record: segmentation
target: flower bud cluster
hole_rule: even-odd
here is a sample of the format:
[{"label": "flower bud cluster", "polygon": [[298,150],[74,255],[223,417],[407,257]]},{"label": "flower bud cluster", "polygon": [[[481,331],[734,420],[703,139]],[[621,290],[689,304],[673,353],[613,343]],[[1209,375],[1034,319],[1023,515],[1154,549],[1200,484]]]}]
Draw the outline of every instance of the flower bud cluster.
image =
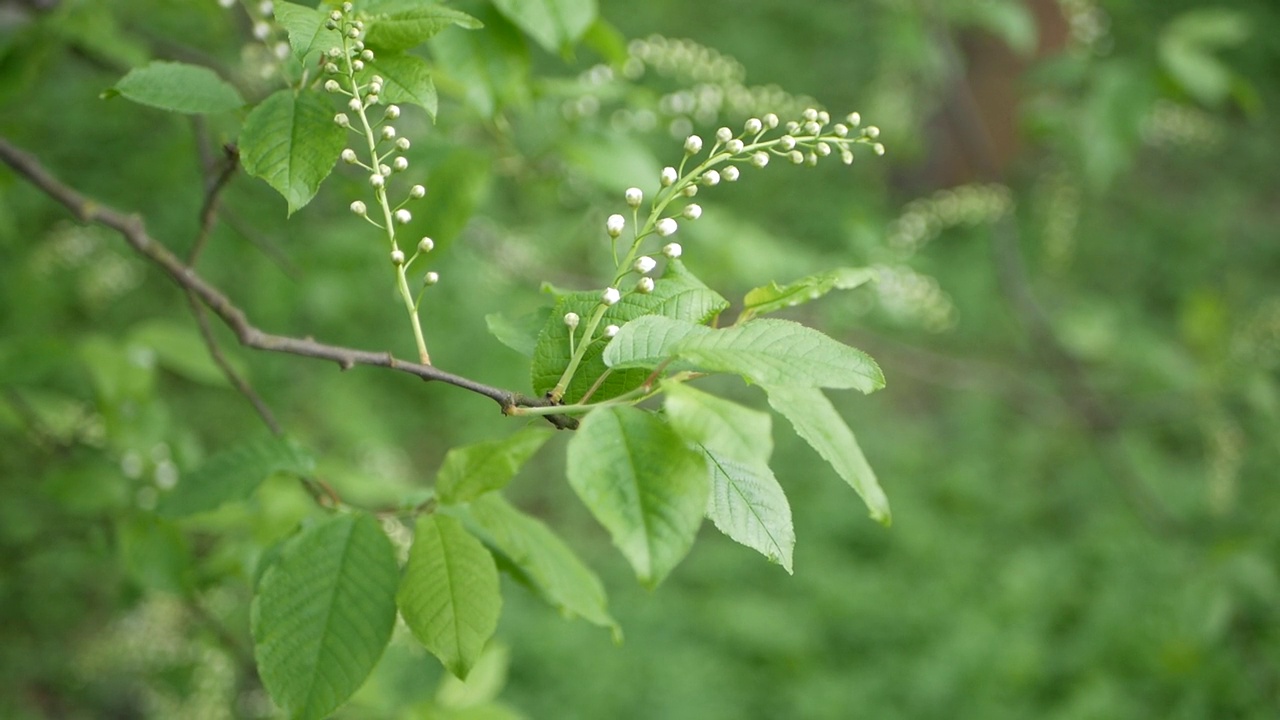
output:
[{"label": "flower bud cluster", "polygon": [[1009,189],[1002,185],[969,185],[940,191],[927,198],[917,199],[907,204],[902,214],[890,224],[886,242],[897,257],[907,259],[946,229],[960,225],[972,226],[994,222],[1012,209],[1013,201]]}]

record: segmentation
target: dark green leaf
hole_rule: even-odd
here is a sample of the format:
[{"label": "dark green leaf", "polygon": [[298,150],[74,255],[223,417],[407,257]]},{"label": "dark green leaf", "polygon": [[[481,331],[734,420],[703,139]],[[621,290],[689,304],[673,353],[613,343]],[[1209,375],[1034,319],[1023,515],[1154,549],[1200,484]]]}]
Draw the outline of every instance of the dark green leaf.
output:
[{"label": "dark green leaf", "polygon": [[107,94],[118,94],[140,104],[180,113],[197,114],[224,112],[240,108],[244,102],[237,90],[208,68],[176,62],[164,62],[156,61],[144,67],[131,70]]},{"label": "dark green leaf", "polygon": [[502,440],[483,442],[451,449],[446,455],[436,480],[436,490],[441,503],[456,504],[470,501],[485,493],[500,489],[510,481],[524,464],[553,434],[552,429],[535,426],[530,426]]},{"label": "dark green leaf", "polygon": [[320,184],[332,169],[345,143],[347,132],[333,121],[334,111],[329,99],[320,92],[280,90],[267,98],[252,111],[246,120],[239,141],[242,160],[247,173],[265,180],[287,200],[289,215],[306,205],[314,196]]},{"label": "dark green leaf", "polygon": [[423,107],[434,122],[438,109],[438,97],[430,72],[430,67],[424,59],[413,55],[383,53],[377,56],[375,60],[367,64],[370,74],[378,74],[384,78],[383,90],[380,96],[384,103],[410,103]]}]

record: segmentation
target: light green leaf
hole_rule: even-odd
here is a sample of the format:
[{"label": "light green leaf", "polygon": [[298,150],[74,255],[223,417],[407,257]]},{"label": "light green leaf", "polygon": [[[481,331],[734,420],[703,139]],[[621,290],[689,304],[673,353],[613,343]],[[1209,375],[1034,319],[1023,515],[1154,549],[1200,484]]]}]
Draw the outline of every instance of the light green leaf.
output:
[{"label": "light green leaf", "polygon": [[620,632],[616,622],[608,613],[605,590],[598,577],[545,523],[518,510],[498,493],[490,493],[473,501],[470,506],[471,516],[487,534],[492,544],[549,604],[572,616],[579,616],[596,625],[612,629],[616,634]]},{"label": "light green leaf", "polygon": [[578,41],[595,20],[597,15],[596,0],[493,0],[494,6],[506,17],[530,36],[549,52],[554,53],[566,50]]},{"label": "light green leaf", "polygon": [[318,9],[287,2],[276,1],[274,5],[274,17],[288,33],[290,46],[295,57],[305,65],[310,64],[316,55],[334,47],[340,47],[342,42],[341,37],[336,30],[325,28],[328,13]]},{"label": "light green leaf", "polygon": [[567,473],[571,486],[599,522],[609,531],[614,543],[631,564],[641,583],[651,588],[659,584],[691,548],[706,508],[709,489],[706,468],[698,455],[688,448],[668,425],[651,413],[627,406],[599,408],[586,415],[568,446]]},{"label": "light green leaf", "polygon": [[805,277],[782,287],[773,281],[767,286],[753,289],[745,295],[738,324],[758,315],[766,314],[815,300],[835,289],[852,289],[876,279],[876,272],[869,268],[838,268]]},{"label": "light green leaf", "polygon": [[662,386],[665,395],[664,408],[668,422],[679,435],[691,443],[699,444],[741,461],[756,460],[767,463],[772,451],[771,417],[768,413],[755,410],[677,382],[664,382]]},{"label": "light green leaf", "polygon": [[437,513],[420,517],[417,523],[415,539],[397,598],[401,613],[413,633],[455,676],[465,680],[496,628],[502,603],[496,566],[490,552],[455,519]]},{"label": "light green leaf", "polygon": [[798,435],[807,441],[863,499],[869,509],[872,518],[887,526],[892,520],[888,501],[852,432],[822,391],[815,388],[766,386],[769,404],[791,422]]},{"label": "light green leaf", "polygon": [[264,576],[252,604],[251,623],[260,678],[274,700],[293,718],[325,718],[355,692],[373,669],[390,638],[396,615],[396,591],[399,574],[392,545],[372,515],[336,515],[308,528],[287,542]]},{"label": "light green leaf", "polygon": [[271,474],[281,472],[303,475],[312,472],[315,461],[302,447],[287,439],[268,436],[238,444],[211,457],[191,473],[181,476],[174,489],[160,498],[157,510],[158,514],[174,517],[189,515],[213,509],[227,502],[246,498]]},{"label": "light green leaf", "polygon": [[448,450],[436,480],[436,490],[441,503],[452,504],[467,502],[483,494],[503,488],[527,461],[554,433],[548,428],[530,426],[502,440],[481,442]]},{"label": "light green leaf", "polygon": [[412,5],[405,3],[400,8],[372,15],[368,23],[365,41],[369,46],[384,52],[395,52],[407,50],[422,44],[450,26],[456,26],[467,29],[479,29],[484,25],[476,18],[463,12],[439,5],[416,4]]},{"label": "light green leaf", "polygon": [[315,196],[320,184],[332,169],[345,143],[345,130],[333,122],[333,109],[328,98],[316,91],[280,90],[270,96],[255,108],[246,119],[239,141],[241,156],[246,172],[264,180],[284,196],[288,203],[289,215],[304,206]]},{"label": "light green leaf", "polygon": [[368,63],[369,73],[381,75],[384,79],[383,91],[380,96],[384,103],[412,103],[424,108],[434,122],[438,108],[438,97],[430,72],[430,67],[425,59],[412,55],[383,53],[376,56],[376,60]]},{"label": "light green leaf", "polygon": [[[189,380],[217,387],[229,387],[229,381],[211,357],[207,347],[197,330],[188,324],[182,324],[169,320],[157,318],[139,323],[130,330],[129,343],[146,347],[154,351],[160,366]],[[246,367],[239,357],[227,355],[227,348],[222,348],[227,361],[242,378],[246,373]]]},{"label": "light green leaf", "polygon": [[785,494],[769,467],[762,462],[743,462],[703,446],[703,453],[711,477],[711,491],[707,514],[720,531],[732,539],[759,552],[772,562],[780,564],[789,574],[793,572],[793,553],[795,538],[790,508]]},{"label": "light green leaf", "polygon": [[485,118],[492,118],[501,107],[522,104],[529,95],[530,59],[526,41],[519,31],[494,10],[487,8],[480,13],[486,29],[481,33],[442,33],[430,41],[431,52],[437,63],[436,81],[442,90],[461,97]]},{"label": "light green leaf", "polygon": [[245,104],[237,90],[208,68],[183,63],[155,61],[144,67],[133,69],[103,95],[108,97],[117,94],[141,104],[169,111],[191,114],[215,113],[235,110]]},{"label": "light green leaf", "polygon": [[[629,293],[621,301],[607,309],[596,335],[610,323],[625,327],[628,322],[647,315],[658,315],[703,325],[729,306],[728,302],[691,274],[679,260],[670,260],[651,294]],[[568,327],[563,324],[563,316],[571,311],[587,319],[599,304],[599,290],[561,294],[539,337],[531,370],[532,387],[540,395],[553,389],[570,360]],[[602,358],[605,342],[598,336],[585,355],[564,397],[565,402],[573,402],[580,398],[599,376],[609,369]],[[591,398],[597,400],[609,399],[638,387],[650,373],[643,369],[624,369],[611,373]],[[581,327],[577,330],[579,343],[583,331]]]},{"label": "light green leaf", "polygon": [[711,329],[703,325],[659,315],[646,315],[635,319],[622,326],[619,332],[605,347],[602,358],[606,366],[617,369],[634,368],[654,368],[664,360],[677,356],[679,344],[691,336],[711,333]]},{"label": "light green leaf", "polygon": [[499,342],[526,357],[532,357],[537,345],[539,333],[552,313],[552,307],[543,307],[531,313],[515,318],[510,318],[500,313],[493,313],[485,316],[486,324],[489,331]]}]

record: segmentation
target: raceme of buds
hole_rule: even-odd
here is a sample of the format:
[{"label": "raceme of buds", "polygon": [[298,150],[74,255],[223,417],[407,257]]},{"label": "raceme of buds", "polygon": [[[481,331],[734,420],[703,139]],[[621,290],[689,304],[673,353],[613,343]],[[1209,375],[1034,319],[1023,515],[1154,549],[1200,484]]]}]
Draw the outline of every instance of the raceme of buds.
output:
[{"label": "raceme of buds", "polygon": [[673,218],[663,218],[657,222],[655,228],[658,235],[662,237],[667,237],[674,234],[678,229],[678,224]]},{"label": "raceme of buds", "polygon": [[648,294],[654,291],[654,280],[650,277],[643,277],[636,283],[635,291],[641,294]]},{"label": "raceme of buds", "polygon": [[577,313],[569,312],[564,315],[563,320],[564,324],[570,328],[573,329],[578,327],[580,323],[580,317]]},{"label": "raceme of buds", "polygon": [[606,228],[607,232],[611,238],[616,238],[620,236],[625,226],[625,218],[619,214],[613,214],[608,217],[606,223]]},{"label": "raceme of buds", "polygon": [[624,196],[627,205],[633,208],[639,207],[643,200],[643,193],[639,188],[631,187],[626,190]]},{"label": "raceme of buds", "polygon": [[678,243],[673,242],[666,245],[662,248],[663,255],[671,259],[675,259],[680,257],[682,253],[682,246]]},{"label": "raceme of buds", "polygon": [[611,306],[615,304],[620,300],[621,296],[620,292],[616,288],[610,287],[603,291],[600,298],[602,303],[608,306]]}]

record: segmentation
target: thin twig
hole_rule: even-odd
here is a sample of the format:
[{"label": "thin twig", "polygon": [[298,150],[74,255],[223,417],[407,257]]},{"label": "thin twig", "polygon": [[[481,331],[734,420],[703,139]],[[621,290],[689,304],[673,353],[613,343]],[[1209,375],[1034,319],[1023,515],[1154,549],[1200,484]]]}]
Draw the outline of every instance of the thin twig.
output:
[{"label": "thin twig", "polygon": [[[400,359],[388,352],[377,352],[326,344],[309,339],[266,333],[252,324],[244,312],[217,287],[202,278],[173,253],[149,235],[140,216],[126,214],[87,197],[59,181],[32,156],[0,137],[0,158],[20,175],[51,198],[68,208],[80,221],[100,224],[119,232],[133,249],[154,263],[182,288],[191,292],[231,330],[242,344],[250,348],[296,355],[335,362],[344,370],[360,365],[383,367],[415,376],[427,381],[441,382],[490,398],[507,414],[518,407],[548,407],[554,404],[550,400],[528,396],[492,386],[430,366]],[[574,418],[560,418],[551,422],[558,427],[568,428],[577,427]]]}]

